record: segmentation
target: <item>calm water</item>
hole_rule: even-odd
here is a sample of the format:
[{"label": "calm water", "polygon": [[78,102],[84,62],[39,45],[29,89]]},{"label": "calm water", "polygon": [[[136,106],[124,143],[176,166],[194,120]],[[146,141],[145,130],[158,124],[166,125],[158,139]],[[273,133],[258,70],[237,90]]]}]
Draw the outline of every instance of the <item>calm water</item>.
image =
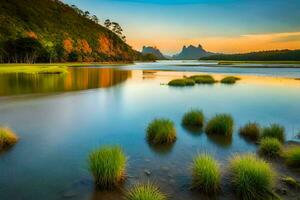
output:
[{"label": "calm water", "polygon": [[[294,139],[295,134],[300,128],[300,92],[300,81],[292,79],[249,76],[242,76],[242,81],[232,86],[217,84],[210,86],[202,85],[186,88],[173,88],[163,84],[173,78],[195,73],[186,71],[170,72],[153,71],[149,66],[154,65],[158,68],[157,63],[125,67],[120,70],[113,68],[72,68],[67,76],[18,76],[6,75],[0,77],[0,93],[3,97],[0,101],[0,123],[11,127],[20,135],[20,141],[16,146],[0,155],[0,200],[43,199],[88,199],[119,200],[122,192],[98,192],[94,190],[92,179],[87,169],[86,160],[89,151],[104,144],[117,144],[122,146],[129,158],[128,175],[124,188],[140,181],[152,180],[161,186],[162,190],[168,193],[171,199],[178,200],[188,199],[195,200],[200,198],[199,194],[189,191],[190,175],[189,166],[193,156],[200,152],[211,152],[225,165],[229,156],[237,152],[256,152],[256,145],[247,142],[238,136],[237,131],[239,127],[250,120],[266,125],[272,122],[277,122],[282,124],[286,127],[289,140]],[[212,138],[201,132],[193,133],[183,128],[180,124],[182,115],[191,108],[202,108],[207,118],[219,113],[231,113],[235,120],[235,133],[232,138]],[[176,124],[178,139],[174,145],[162,149],[158,149],[148,145],[145,139],[145,129],[148,123],[155,117],[167,117],[173,120]],[[8,97],[6,95],[27,94],[30,93],[45,93],[41,95],[25,95]],[[145,170],[152,171],[149,177],[145,174]],[[148,68],[144,71],[140,69],[130,70],[137,68]],[[218,80],[222,75],[214,74]],[[224,194],[220,198],[230,199]],[[73,92],[62,92],[74,90],[81,90]]]}]

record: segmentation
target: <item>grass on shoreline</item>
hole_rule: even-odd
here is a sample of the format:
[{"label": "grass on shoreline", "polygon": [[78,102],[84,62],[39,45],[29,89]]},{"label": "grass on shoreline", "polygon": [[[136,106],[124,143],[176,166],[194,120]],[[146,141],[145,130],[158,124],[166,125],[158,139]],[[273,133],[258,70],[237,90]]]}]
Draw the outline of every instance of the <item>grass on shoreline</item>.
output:
[{"label": "grass on shoreline", "polygon": [[244,125],[244,126],[239,129],[239,134],[245,138],[251,141],[257,142],[260,137],[260,129],[261,129],[259,124],[255,122],[248,122],[248,123]]},{"label": "grass on shoreline", "polygon": [[166,195],[160,192],[159,188],[153,184],[149,183],[145,184],[139,184],[135,186],[127,192],[125,200],[165,200],[167,199]]},{"label": "grass on shoreline", "polygon": [[291,146],[293,147],[288,147],[288,148],[284,150],[283,157],[284,157],[286,162],[288,166],[299,168],[300,168],[300,147],[298,146]]},{"label": "grass on shoreline", "polygon": [[123,151],[120,147],[116,146],[107,146],[95,150],[90,153],[88,159],[89,169],[93,175],[96,187],[102,189],[111,189],[118,186],[125,178],[125,172],[126,168],[127,158]]},{"label": "grass on shoreline", "polygon": [[197,109],[193,109],[184,114],[184,115],[182,119],[182,123],[184,126],[191,127],[200,127],[202,128],[204,124],[204,115],[202,111]]},{"label": "grass on shoreline", "polygon": [[63,74],[67,73],[67,68],[70,67],[75,67],[92,66],[90,65],[97,66],[101,66],[110,65],[115,66],[113,65],[127,64],[131,64],[129,63],[108,62],[104,62],[102,63],[49,63],[29,64],[20,63],[6,64],[0,64],[0,74],[18,73],[29,74]]},{"label": "grass on shoreline", "polygon": [[195,75],[188,78],[195,80],[194,81],[198,84],[212,84],[216,83],[216,80],[210,75]]},{"label": "grass on shoreline", "polygon": [[18,137],[10,128],[4,127],[0,127],[0,151],[4,149],[6,149],[13,146],[18,141]]},{"label": "grass on shoreline", "polygon": [[283,143],[285,140],[285,128],[279,124],[273,123],[268,126],[263,128],[261,136],[261,138],[269,137],[278,139],[279,141]]},{"label": "grass on shoreline", "polygon": [[269,158],[273,158],[281,156],[280,155],[282,150],[282,146],[281,142],[277,139],[276,138],[272,138],[266,137],[267,138],[263,138],[260,142],[259,151],[258,149],[259,154],[265,156]]},{"label": "grass on shoreline", "polygon": [[230,173],[232,185],[235,190],[240,198],[240,199],[245,200],[250,200],[254,199],[261,200],[269,199],[272,197],[276,196],[272,190],[273,186],[275,185],[275,181],[276,173],[268,163],[252,154],[246,154],[244,155],[236,155],[231,158],[230,163]]},{"label": "grass on shoreline", "polygon": [[205,131],[208,134],[214,134],[226,136],[231,136],[233,133],[234,120],[230,114],[217,114],[209,120],[206,126]]},{"label": "grass on shoreline", "polygon": [[240,80],[240,78],[232,76],[228,76],[224,78],[220,81],[220,82],[224,84],[232,84],[236,83],[236,81]]},{"label": "grass on shoreline", "polygon": [[152,144],[158,145],[163,144],[171,144],[176,141],[176,131],[174,123],[171,120],[163,118],[158,118],[160,119],[155,119],[151,122],[150,123],[147,128],[147,140]]},{"label": "grass on shoreline", "polygon": [[219,163],[212,156],[208,154],[204,153],[205,154],[200,154],[195,157],[192,164],[192,188],[195,189],[199,190],[207,194],[214,194],[218,192],[220,188],[221,178],[221,172]]},{"label": "grass on shoreline", "polygon": [[176,79],[172,80],[167,84],[170,86],[182,87],[187,86],[193,86],[195,85],[195,81],[191,79],[188,79],[185,78],[181,79]]}]

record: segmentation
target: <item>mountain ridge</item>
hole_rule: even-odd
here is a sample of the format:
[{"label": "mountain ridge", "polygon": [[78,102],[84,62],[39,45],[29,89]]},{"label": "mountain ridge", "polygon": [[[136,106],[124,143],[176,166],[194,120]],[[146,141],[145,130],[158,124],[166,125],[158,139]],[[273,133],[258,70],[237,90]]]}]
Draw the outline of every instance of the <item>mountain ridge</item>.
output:
[{"label": "mountain ridge", "polygon": [[183,47],[180,53],[176,54],[172,56],[172,59],[179,60],[192,60],[199,59],[203,57],[209,56],[214,54],[214,53],[206,51],[202,46],[202,45],[199,44],[197,47],[192,45],[187,46],[183,46]]},{"label": "mountain ridge", "polygon": [[163,60],[167,59],[166,58],[157,47],[147,46],[143,46],[142,53],[143,55],[150,54],[154,55],[157,59]]}]

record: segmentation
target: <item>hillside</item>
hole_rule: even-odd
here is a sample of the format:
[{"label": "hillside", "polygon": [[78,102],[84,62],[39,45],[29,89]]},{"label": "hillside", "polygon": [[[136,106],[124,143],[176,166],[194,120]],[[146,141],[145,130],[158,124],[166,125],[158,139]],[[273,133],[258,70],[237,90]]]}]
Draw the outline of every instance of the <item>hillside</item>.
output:
[{"label": "hillside", "polygon": [[150,46],[148,47],[144,46],[142,50],[142,54],[145,55],[150,54],[154,55],[157,59],[163,60],[167,59],[165,57],[158,48],[154,47],[150,47]]},{"label": "hillside", "polygon": [[300,61],[300,50],[276,50],[272,51],[265,51],[255,52],[240,54],[218,54],[202,58],[200,59],[203,60],[217,60],[236,61]]},{"label": "hillside", "polygon": [[166,57],[162,54],[158,48],[154,47],[149,47],[143,46],[142,54],[145,55],[150,54],[154,55],[157,59],[162,60],[166,60]]},{"label": "hillside", "polygon": [[193,60],[201,58],[207,56],[214,54],[203,49],[204,48],[200,45],[197,47],[191,45],[187,47],[185,45],[182,50],[179,54],[173,56],[172,58],[176,60]]},{"label": "hillside", "polygon": [[124,42],[124,38],[105,27],[99,25],[98,20],[96,16],[92,16],[87,12],[82,11],[76,7],[67,5],[57,0],[0,0],[0,62],[54,62],[77,61],[85,61],[89,62],[102,61],[130,61],[139,59],[143,59],[143,55],[134,50]]}]

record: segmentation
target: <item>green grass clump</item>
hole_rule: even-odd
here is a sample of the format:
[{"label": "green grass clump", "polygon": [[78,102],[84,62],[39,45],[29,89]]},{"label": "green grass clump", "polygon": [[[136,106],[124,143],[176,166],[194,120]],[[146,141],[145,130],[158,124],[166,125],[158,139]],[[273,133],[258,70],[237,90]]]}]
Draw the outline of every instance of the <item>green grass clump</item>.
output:
[{"label": "green grass clump", "polygon": [[192,188],[200,190],[207,194],[212,194],[216,193],[219,189],[220,187],[221,177],[220,166],[218,162],[211,156],[207,154],[199,154],[194,160],[192,166]]},{"label": "green grass clump", "polygon": [[126,195],[126,200],[167,200],[166,195],[160,192],[159,188],[154,185],[150,183],[146,183],[148,184],[139,184],[130,189]]},{"label": "green grass clump", "polygon": [[216,82],[216,80],[210,75],[195,75],[188,78],[195,80],[194,81],[198,84],[212,84]]},{"label": "green grass clump", "polygon": [[9,128],[5,127],[0,127],[0,150],[1,150],[11,147],[16,143],[17,143],[18,139],[17,135]]},{"label": "green grass clump", "polygon": [[290,147],[285,150],[284,149],[283,156],[285,158],[287,165],[291,166],[292,167],[300,168],[300,146],[292,146],[294,147]]},{"label": "green grass clump", "polygon": [[236,83],[237,80],[240,80],[240,78],[232,76],[230,76],[223,78],[221,81],[221,83],[226,84],[232,84]]},{"label": "green grass clump", "polygon": [[232,116],[228,114],[218,114],[211,119],[210,119],[206,127],[205,132],[208,134],[218,134],[226,136],[228,136],[232,135],[233,131],[233,127],[234,123]]},{"label": "green grass clump", "polygon": [[147,130],[147,138],[150,143],[155,144],[170,144],[176,141],[176,130],[174,124],[171,120],[163,118],[159,118],[161,119],[156,119],[154,120],[148,125]]},{"label": "green grass clump", "polygon": [[260,141],[259,152],[262,155],[269,157],[278,157],[281,153],[282,149],[282,145],[280,141],[278,139],[274,138],[270,138],[266,137],[267,138],[264,138]]},{"label": "green grass clump", "polygon": [[272,192],[272,188],[275,183],[275,178],[276,174],[268,163],[263,160],[258,158],[254,155],[250,154],[244,155],[237,155],[232,157],[230,161],[230,167],[231,179],[232,185],[235,190],[240,198],[244,200],[254,200],[252,199],[261,200],[265,200],[270,198],[270,197],[276,195]]},{"label": "green grass clump", "polygon": [[260,135],[260,127],[258,123],[250,122],[248,122],[248,123],[239,129],[239,134],[247,139],[254,141],[257,141],[259,139]]},{"label": "green grass clump", "polygon": [[88,161],[90,171],[92,172],[95,182],[96,187],[103,189],[111,189],[118,186],[125,178],[125,174],[127,159],[123,151],[120,147],[112,147],[106,146],[108,147],[103,147],[95,150],[90,153]]},{"label": "green grass clump", "polygon": [[285,140],[285,128],[282,126],[278,124],[271,124],[270,126],[263,128],[261,137],[263,138],[268,137],[277,138],[280,142],[284,142]]},{"label": "green grass clump", "polygon": [[170,86],[179,86],[177,87],[191,86],[195,85],[195,81],[192,79],[184,78],[186,79],[176,79],[172,80],[167,84]]},{"label": "green grass clump", "polygon": [[200,110],[194,109],[186,113],[185,114],[182,119],[182,123],[184,126],[197,127],[203,127],[204,121],[204,115],[202,111]]}]

